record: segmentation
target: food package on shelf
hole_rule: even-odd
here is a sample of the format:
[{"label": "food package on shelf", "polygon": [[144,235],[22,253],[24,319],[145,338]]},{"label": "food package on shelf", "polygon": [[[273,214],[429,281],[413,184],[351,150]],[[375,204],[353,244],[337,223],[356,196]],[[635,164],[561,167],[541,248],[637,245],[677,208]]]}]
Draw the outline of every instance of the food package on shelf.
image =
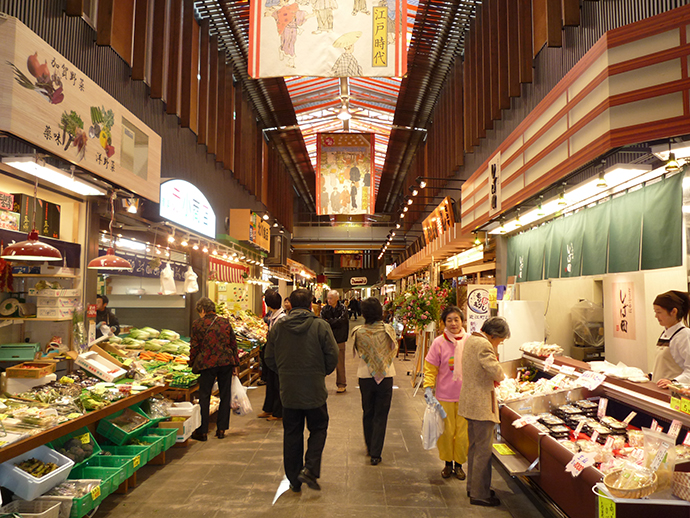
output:
[{"label": "food package on shelf", "polygon": [[656,472],[658,479],[658,490],[662,490],[671,487],[676,461],[676,457],[675,440],[667,434],[651,430],[647,428],[643,428],[644,438],[645,462],[645,467],[649,468]]},{"label": "food package on shelf", "polygon": [[520,348],[521,351],[541,357],[547,357],[551,354],[558,356],[563,354],[563,349],[559,346],[555,344],[547,344],[544,342],[525,342]]}]

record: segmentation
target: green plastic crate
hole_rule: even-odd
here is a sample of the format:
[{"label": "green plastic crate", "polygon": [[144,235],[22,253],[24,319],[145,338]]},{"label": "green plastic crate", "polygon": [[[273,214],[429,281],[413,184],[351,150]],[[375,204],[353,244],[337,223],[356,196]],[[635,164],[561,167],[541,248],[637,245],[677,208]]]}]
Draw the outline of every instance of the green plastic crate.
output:
[{"label": "green plastic crate", "polygon": [[39,351],[41,347],[39,343],[11,343],[9,344],[4,344],[0,345],[0,361],[4,361],[11,362],[16,361],[18,362],[34,360],[35,354]]},{"label": "green plastic crate", "polygon": [[150,416],[150,398],[141,402],[133,404],[130,408],[139,410],[149,419],[151,423],[151,427],[156,426],[160,422],[165,420],[170,417],[163,417],[155,418]]},{"label": "green plastic crate", "polygon": [[73,469],[85,464],[91,457],[98,455],[101,451],[101,449],[94,437],[86,427],[84,427],[65,435],[49,443],[47,445],[57,451],[61,447],[67,442],[74,437],[86,437],[88,434],[88,441],[94,446],[92,456],[87,458],[80,463],[75,463]]},{"label": "green plastic crate", "polygon": [[134,471],[136,471],[150,460],[150,446],[126,445],[122,446],[112,445],[103,445],[102,447],[103,451],[107,451],[116,456],[126,456],[134,458],[133,467]]},{"label": "green plastic crate", "polygon": [[[123,445],[133,438],[143,434],[153,425],[150,421],[129,433],[124,431],[112,423],[111,420],[121,415],[125,411],[123,410],[114,413],[106,418],[100,420],[97,428],[97,432],[114,444],[119,445]],[[149,417],[139,408],[133,406],[131,409],[135,412],[147,418]]]},{"label": "green plastic crate", "polygon": [[152,428],[147,432],[154,435],[162,436],[164,439],[164,443],[163,450],[166,451],[175,445],[177,436],[177,429]]},{"label": "green plastic crate", "polygon": [[85,461],[85,464],[91,467],[120,467],[124,472],[124,476],[123,481],[127,479],[133,475],[135,470],[133,466],[134,462],[134,457],[130,456],[116,455],[99,455],[97,456],[93,456]]},{"label": "green plastic crate", "polygon": [[102,503],[106,496],[103,491],[101,486],[101,495],[95,498],[93,494],[87,494],[80,498],[76,498],[72,499],[72,505],[70,513],[70,518],[81,518],[83,517]]},{"label": "green plastic crate", "polygon": [[140,436],[138,439],[151,444],[150,448],[149,459],[150,460],[157,456],[163,451],[164,447],[165,438],[155,435],[149,435],[145,436]]},{"label": "green plastic crate", "polygon": [[121,482],[116,482],[121,479],[123,470],[121,468],[109,467],[94,467],[82,465],[79,469],[74,469],[70,472],[69,479],[75,480],[82,479],[99,479],[102,481],[101,486],[101,495],[104,498],[113,493],[119,486]]}]

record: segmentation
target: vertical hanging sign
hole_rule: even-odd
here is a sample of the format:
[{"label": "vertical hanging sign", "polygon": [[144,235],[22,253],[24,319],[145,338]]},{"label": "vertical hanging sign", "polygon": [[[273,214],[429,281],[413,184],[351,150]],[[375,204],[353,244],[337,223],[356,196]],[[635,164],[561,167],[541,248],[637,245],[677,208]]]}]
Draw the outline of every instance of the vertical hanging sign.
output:
[{"label": "vertical hanging sign", "polygon": [[613,288],[613,319],[614,323],[613,334],[614,338],[619,338],[635,340],[636,336],[634,305],[634,283],[630,282],[617,282],[612,284]]},{"label": "vertical hanging sign", "polygon": [[489,208],[489,215],[492,216],[495,214],[500,213],[502,204],[501,199],[501,162],[500,160],[501,154],[499,150],[492,158],[489,164],[489,188],[490,186],[489,199],[490,203]]}]

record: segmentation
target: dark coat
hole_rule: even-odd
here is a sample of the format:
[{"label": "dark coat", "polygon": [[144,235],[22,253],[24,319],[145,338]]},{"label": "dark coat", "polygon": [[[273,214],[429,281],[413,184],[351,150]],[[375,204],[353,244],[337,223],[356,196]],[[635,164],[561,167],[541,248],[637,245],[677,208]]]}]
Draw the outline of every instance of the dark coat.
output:
[{"label": "dark coat", "polygon": [[[111,310],[106,307],[103,311],[97,311],[97,315],[96,319],[97,325],[104,321],[111,329],[114,335],[118,335],[120,332],[119,319],[113,314]],[[96,331],[96,338],[103,336],[100,330],[97,326]]]},{"label": "dark coat", "polygon": [[347,341],[349,334],[349,324],[348,309],[339,301],[335,308],[328,304],[322,307],[320,317],[329,323],[337,343],[343,343]]},{"label": "dark coat", "polygon": [[302,409],[311,409],[323,406],[326,402],[328,395],[324,378],[336,368],[338,361],[339,348],[329,325],[310,311],[302,308],[294,308],[288,316],[275,323],[269,333],[265,351],[264,358],[268,367],[277,372],[279,377],[281,402],[285,408]]},{"label": "dark coat", "polygon": [[239,366],[239,360],[236,339],[231,324],[226,318],[218,316],[214,313],[208,313],[193,322],[191,331],[190,354],[189,366],[194,366],[197,356],[200,357],[195,367],[199,370],[230,365]]}]

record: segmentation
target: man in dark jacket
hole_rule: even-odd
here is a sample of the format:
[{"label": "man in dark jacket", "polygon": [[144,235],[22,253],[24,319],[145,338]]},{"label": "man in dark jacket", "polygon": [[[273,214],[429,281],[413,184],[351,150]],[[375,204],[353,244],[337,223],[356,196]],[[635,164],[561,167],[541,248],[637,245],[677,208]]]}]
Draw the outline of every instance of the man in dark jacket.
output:
[{"label": "man in dark jacket", "polygon": [[109,302],[108,296],[103,295],[97,295],[97,300],[96,305],[97,311],[96,324],[97,322],[96,334],[96,338],[100,338],[103,334],[101,327],[104,323],[111,331],[114,335],[118,335],[120,331],[119,321],[117,318],[107,306]]},{"label": "man in dark jacket", "polygon": [[[313,489],[321,489],[317,480],[320,476],[321,459],[326,438],[329,418],[326,402],[328,395],[324,378],[335,370],[338,360],[338,346],[329,325],[311,312],[312,293],[304,288],[293,291],[289,298],[292,308],[288,316],[275,323],[268,335],[265,353],[265,361],[269,367],[278,373],[283,413],[284,445],[283,449],[285,473],[294,492],[299,492],[303,482]],[[304,454],[304,429],[305,421],[310,434],[306,454]]]},{"label": "man in dark jacket", "polygon": [[337,367],[336,383],[337,387],[337,393],[344,393],[346,389],[345,352],[346,344],[349,333],[349,323],[348,310],[339,300],[339,293],[332,289],[327,296],[327,300],[328,304],[321,310],[321,318],[328,322],[332,330],[339,349],[339,357]]}]

